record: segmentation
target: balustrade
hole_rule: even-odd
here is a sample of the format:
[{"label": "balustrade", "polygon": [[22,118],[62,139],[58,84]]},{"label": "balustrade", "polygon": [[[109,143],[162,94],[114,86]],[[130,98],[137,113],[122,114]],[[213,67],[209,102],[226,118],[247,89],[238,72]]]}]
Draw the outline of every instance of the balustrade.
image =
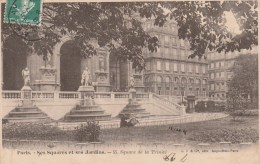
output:
[{"label": "balustrade", "polygon": [[21,99],[21,91],[3,91],[2,94],[2,98],[5,99]]}]

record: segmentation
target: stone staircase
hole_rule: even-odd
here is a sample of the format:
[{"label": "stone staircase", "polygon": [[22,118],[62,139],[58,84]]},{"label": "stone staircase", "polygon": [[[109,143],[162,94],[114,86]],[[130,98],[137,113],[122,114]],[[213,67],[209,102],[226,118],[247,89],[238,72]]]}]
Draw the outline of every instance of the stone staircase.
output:
[{"label": "stone staircase", "polygon": [[109,114],[105,113],[105,109],[104,111],[100,106],[95,104],[94,100],[88,100],[88,102],[86,103],[80,103],[83,105],[78,105],[71,110],[71,111],[64,116],[64,120],[62,121],[69,122],[79,122],[96,121],[101,121],[110,120],[111,118],[111,114]]},{"label": "stone staircase", "polygon": [[184,115],[185,113],[185,107],[183,106],[181,106],[175,102],[159,96],[160,95],[154,94],[153,93],[152,99],[153,100],[151,100],[156,107],[163,110],[167,112],[171,115]]},{"label": "stone staircase", "polygon": [[22,100],[22,105],[16,107],[11,111],[2,119],[4,123],[7,122],[37,122],[41,121],[46,122],[51,120],[49,117],[36,106],[32,103],[34,102],[30,100]]},{"label": "stone staircase", "polygon": [[119,114],[120,119],[123,116],[134,114],[135,117],[138,118],[146,118],[150,116],[150,113],[145,110],[146,109],[142,107],[141,104],[140,105],[137,101],[129,100],[129,102]]}]

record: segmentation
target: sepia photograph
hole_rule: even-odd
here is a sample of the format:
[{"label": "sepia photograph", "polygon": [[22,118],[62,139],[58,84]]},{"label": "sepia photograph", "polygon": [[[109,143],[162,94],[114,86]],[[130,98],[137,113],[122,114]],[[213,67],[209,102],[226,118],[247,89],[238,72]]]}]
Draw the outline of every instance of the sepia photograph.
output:
[{"label": "sepia photograph", "polygon": [[[2,163],[6,164],[25,161],[25,158],[38,159],[49,159],[61,156],[78,157],[74,162],[66,160],[66,163],[79,163],[79,157],[102,159],[102,163],[107,162],[103,157],[116,161],[115,157],[134,158],[139,155],[143,160],[134,161],[153,163],[204,163],[200,158],[212,163],[222,160],[228,164],[243,163],[254,164],[259,162],[259,136],[258,25],[258,1],[158,1],[106,2],[72,1],[14,0],[1,0],[1,99]],[[244,158],[241,157],[242,152],[246,152]]]}]

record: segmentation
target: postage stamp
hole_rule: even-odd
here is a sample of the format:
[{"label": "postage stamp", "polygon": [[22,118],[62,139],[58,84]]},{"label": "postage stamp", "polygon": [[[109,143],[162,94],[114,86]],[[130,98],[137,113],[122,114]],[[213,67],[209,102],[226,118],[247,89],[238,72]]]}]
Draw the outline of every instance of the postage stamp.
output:
[{"label": "postage stamp", "polygon": [[4,22],[7,23],[27,24],[32,25],[39,25],[41,21],[41,16],[40,16],[42,5],[42,4],[41,0],[7,0],[6,3],[5,9]]}]

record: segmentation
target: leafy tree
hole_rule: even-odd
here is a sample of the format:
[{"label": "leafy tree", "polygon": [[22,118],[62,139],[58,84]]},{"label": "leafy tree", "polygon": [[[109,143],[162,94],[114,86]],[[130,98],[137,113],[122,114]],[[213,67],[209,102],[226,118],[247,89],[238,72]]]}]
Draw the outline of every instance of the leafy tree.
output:
[{"label": "leafy tree", "polygon": [[[222,2],[216,1],[202,2],[198,1],[184,2],[177,2],[110,2],[76,3],[51,3],[43,5],[43,22],[41,26],[16,25],[5,23],[2,26],[4,38],[11,34],[15,34],[23,38],[25,42],[32,47],[34,51],[45,59],[48,53],[52,54],[52,47],[59,41],[63,35],[72,35],[81,52],[82,57],[90,57],[96,54],[97,47],[105,47],[109,50],[110,54],[120,59],[127,59],[132,61],[134,65],[143,68],[144,64],[144,58],[141,51],[146,47],[152,52],[157,50],[159,39],[144,31],[142,24],[143,19],[153,19],[155,25],[162,26],[168,21],[175,20],[179,26],[178,33],[180,39],[187,39],[190,43],[191,49],[194,53],[189,56],[192,57],[198,56],[202,57],[206,49],[228,52],[243,49],[250,49],[252,45],[257,45],[258,27],[258,16],[257,9],[258,5],[257,1],[228,1]],[[233,12],[240,26],[241,34],[232,34],[225,25],[226,20],[224,14],[229,11]]]},{"label": "leafy tree", "polygon": [[[235,104],[242,103],[246,103],[247,98],[248,100],[248,94],[250,98],[250,104],[255,108],[257,108],[258,104],[258,57],[257,55],[253,55],[245,54],[247,55],[242,55],[237,58],[233,68],[234,75],[232,79],[229,81],[228,86],[229,90],[228,93],[228,97],[233,101],[229,103]],[[242,105],[237,105],[240,106]]]}]

